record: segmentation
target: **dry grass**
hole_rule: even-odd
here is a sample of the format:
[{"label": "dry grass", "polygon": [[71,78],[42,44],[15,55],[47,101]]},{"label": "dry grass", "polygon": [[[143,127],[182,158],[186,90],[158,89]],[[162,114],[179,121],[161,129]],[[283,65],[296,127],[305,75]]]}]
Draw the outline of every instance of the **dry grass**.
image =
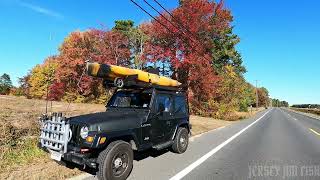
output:
[{"label": "dry grass", "polygon": [[229,121],[224,120],[216,119],[208,117],[193,116],[192,114],[190,117],[190,121],[192,125],[192,135],[195,135],[203,133],[220,127],[226,126],[232,123],[237,120],[245,119],[249,118],[253,116],[258,112],[264,110],[264,108],[253,108],[251,112],[251,110],[248,112],[235,112],[232,116]]},{"label": "dry grass", "polygon": [[[72,170],[60,165],[49,159],[47,154],[37,148],[36,144],[39,131],[38,117],[45,112],[45,106],[46,102],[42,100],[32,100],[21,97],[5,96],[0,96],[0,124],[2,125],[2,129],[0,133],[0,179],[64,179],[82,173],[80,170],[74,169]],[[71,104],[64,102],[53,102],[51,107],[51,103],[49,103],[49,111],[58,112],[65,112],[67,116],[71,116],[96,112],[100,112],[105,110],[105,105],[72,103]],[[203,117],[191,116],[192,134],[195,135],[217,128],[231,124],[232,122]],[[250,113],[240,113],[238,117],[248,117]]]},{"label": "dry grass", "polygon": [[308,113],[320,116],[320,109],[315,109],[301,108],[291,108],[291,109],[302,112],[307,113]]},{"label": "dry grass", "polygon": [[190,121],[192,126],[192,135],[195,135],[203,133],[220,127],[226,126],[232,123],[231,121],[225,121],[211,118],[207,117],[203,117],[195,116],[191,115],[190,117]]},{"label": "dry grass", "polygon": [[[0,122],[1,126],[0,139],[0,179],[63,179],[82,172],[78,170],[71,170],[59,165],[48,158],[47,154],[37,148],[36,143],[37,145],[39,130],[38,117],[45,112],[45,108],[46,102],[42,100],[32,100],[21,97],[5,96],[0,96]],[[63,102],[53,102],[51,107],[51,103],[49,103],[49,111],[57,111],[66,113],[67,116],[71,116],[96,112],[104,111],[105,109],[104,105],[89,104],[83,105],[84,104],[71,103],[71,104]]]},{"label": "dry grass", "polygon": [[261,108],[254,108],[250,109],[250,107],[248,112],[235,112],[234,115],[236,117],[235,119],[237,120],[246,119],[251,117],[256,114],[256,113],[265,109],[264,107],[259,107]]}]

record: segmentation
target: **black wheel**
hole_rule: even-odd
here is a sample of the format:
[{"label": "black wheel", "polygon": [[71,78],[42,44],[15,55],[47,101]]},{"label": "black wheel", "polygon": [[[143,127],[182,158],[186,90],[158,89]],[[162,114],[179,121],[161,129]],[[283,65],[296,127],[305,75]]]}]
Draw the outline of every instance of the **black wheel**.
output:
[{"label": "black wheel", "polygon": [[189,139],[189,134],[187,129],[185,128],[180,127],[177,131],[176,138],[175,136],[174,142],[172,146],[173,153],[174,152],[180,154],[185,152],[187,150]]},{"label": "black wheel", "polygon": [[114,141],[108,145],[106,149],[99,154],[97,162],[99,163],[97,175],[98,179],[103,180],[124,180],[128,177],[131,172],[133,165],[133,151],[130,144],[124,141]]}]

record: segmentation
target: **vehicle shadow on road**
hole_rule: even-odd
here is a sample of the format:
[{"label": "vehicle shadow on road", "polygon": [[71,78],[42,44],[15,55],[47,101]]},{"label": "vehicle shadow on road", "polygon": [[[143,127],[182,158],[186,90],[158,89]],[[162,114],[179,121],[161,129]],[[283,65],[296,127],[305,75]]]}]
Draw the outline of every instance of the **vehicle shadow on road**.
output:
[{"label": "vehicle shadow on road", "polygon": [[158,150],[150,149],[151,150],[147,150],[142,152],[134,152],[134,160],[139,161],[145,159],[149,157],[151,157],[155,158],[164,154],[170,151],[169,150],[169,149]]},{"label": "vehicle shadow on road", "polygon": [[[134,151],[134,160],[136,161],[140,161],[145,159],[149,157],[155,158],[171,151],[169,149],[165,149],[161,150],[149,149],[151,150],[141,151],[143,152]],[[73,163],[64,164],[60,163],[60,164],[65,166],[70,169],[72,169],[76,168],[81,171],[94,175],[96,175],[97,169],[95,169],[88,167],[81,166]]]}]

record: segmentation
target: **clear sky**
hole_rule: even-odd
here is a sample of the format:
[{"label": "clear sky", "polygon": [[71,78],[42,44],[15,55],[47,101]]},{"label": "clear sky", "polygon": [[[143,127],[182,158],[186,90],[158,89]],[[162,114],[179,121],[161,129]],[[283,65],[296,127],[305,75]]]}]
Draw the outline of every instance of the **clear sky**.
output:
[{"label": "clear sky", "polygon": [[[238,48],[243,57],[244,63],[248,71],[245,75],[246,79],[253,84],[258,80],[258,85],[266,87],[270,92],[271,97],[286,100],[291,104],[300,103],[320,103],[320,10],[320,1],[316,0],[303,1],[293,0],[246,1],[232,0],[225,0],[227,7],[231,9],[234,16],[235,32],[242,38]],[[151,19],[128,0],[106,1],[99,0],[83,1],[52,1],[44,0],[40,1],[30,0],[0,0],[0,74],[7,73],[12,77],[15,85],[17,85],[17,78],[23,76],[35,65],[43,62],[44,58],[55,53],[65,37],[72,31],[93,28],[107,27],[112,28],[115,19],[131,19],[138,23]],[[166,8],[171,9],[177,6],[177,0],[159,0]],[[143,0],[135,0],[142,5]],[[149,11],[155,14],[151,9],[144,6]]]}]

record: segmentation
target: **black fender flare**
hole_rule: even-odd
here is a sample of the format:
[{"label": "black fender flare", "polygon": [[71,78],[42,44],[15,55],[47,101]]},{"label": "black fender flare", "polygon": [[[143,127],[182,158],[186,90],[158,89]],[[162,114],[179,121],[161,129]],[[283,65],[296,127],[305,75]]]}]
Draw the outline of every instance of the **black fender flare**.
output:
[{"label": "black fender flare", "polygon": [[140,144],[138,140],[138,138],[135,132],[131,129],[132,130],[127,130],[119,131],[108,133],[101,133],[100,135],[107,137],[107,141],[104,145],[103,143],[103,148],[105,148],[112,142],[118,140],[122,140],[127,142],[131,144],[133,150],[137,150],[140,146]]},{"label": "black fender flare", "polygon": [[174,140],[175,137],[178,129],[179,127],[183,127],[187,128],[188,131],[191,136],[191,123],[190,125],[189,121],[183,121],[178,124],[177,125],[175,128],[175,130],[171,139],[172,140]]}]

